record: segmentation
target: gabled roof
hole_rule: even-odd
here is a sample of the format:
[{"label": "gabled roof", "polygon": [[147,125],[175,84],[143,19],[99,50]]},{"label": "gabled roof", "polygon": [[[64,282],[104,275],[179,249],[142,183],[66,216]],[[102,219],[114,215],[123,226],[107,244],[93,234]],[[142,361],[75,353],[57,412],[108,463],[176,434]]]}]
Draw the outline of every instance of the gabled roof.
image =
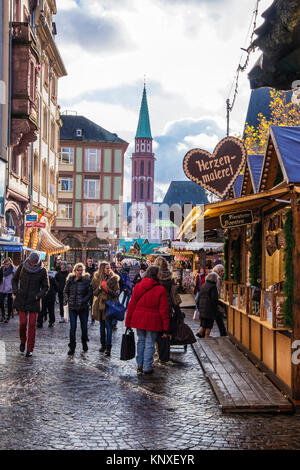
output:
[{"label": "gabled roof", "polygon": [[260,181],[260,191],[270,189],[276,185],[275,182],[276,175],[280,171],[282,174],[283,181],[286,183],[300,183],[300,127],[272,126],[271,125],[268,144],[263,164]]},{"label": "gabled roof", "polygon": [[252,185],[255,193],[259,192],[259,186],[261,173],[264,160],[264,155],[262,154],[248,154],[248,163],[250,175],[252,181]]},{"label": "gabled roof", "polygon": [[[106,142],[128,144],[127,142],[119,138],[116,133],[111,133],[95,123],[83,116],[69,115],[61,115],[61,118],[63,125],[60,131],[60,138],[62,141],[65,140],[89,142]],[[77,137],[76,132],[77,128],[82,130],[82,137]]]},{"label": "gabled roof", "polygon": [[146,89],[144,85],[143,95],[140,109],[139,120],[137,129],[136,134],[136,138],[148,138],[152,139],[150,124],[149,113],[147,101]]},{"label": "gabled roof", "polygon": [[186,203],[190,203],[193,205],[207,204],[208,200],[204,188],[203,188],[192,181],[172,181],[162,202],[171,206],[174,204],[178,204],[182,207]]}]

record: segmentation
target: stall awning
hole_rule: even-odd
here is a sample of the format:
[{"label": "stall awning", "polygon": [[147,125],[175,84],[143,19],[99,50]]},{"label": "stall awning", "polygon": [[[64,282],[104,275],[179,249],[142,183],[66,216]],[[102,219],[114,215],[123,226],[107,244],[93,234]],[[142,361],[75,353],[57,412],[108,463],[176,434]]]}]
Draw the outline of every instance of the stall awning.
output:
[{"label": "stall awning", "polygon": [[[204,231],[211,230],[220,227],[220,221],[219,217],[223,214],[236,212],[236,211],[260,209],[276,204],[275,199],[290,199],[291,195],[291,191],[290,186],[286,186],[279,189],[274,189],[267,191],[238,198],[231,199],[204,205],[204,214],[200,215],[204,218]],[[184,233],[188,233],[193,231],[193,228],[197,221],[199,215],[196,211],[195,207],[186,218],[180,228],[178,236],[182,237]],[[277,203],[279,206],[280,202]]]},{"label": "stall awning", "polygon": [[70,247],[63,244],[58,240],[49,232],[45,229],[40,229],[40,248],[41,250],[46,252],[48,255],[60,253],[65,251],[69,251]]},{"label": "stall awning", "polygon": [[202,242],[192,242],[188,243],[182,242],[172,242],[172,246],[173,250],[178,250],[191,251],[193,252],[202,250],[207,251],[212,251],[221,252],[223,249],[223,243],[206,242],[200,243]]}]

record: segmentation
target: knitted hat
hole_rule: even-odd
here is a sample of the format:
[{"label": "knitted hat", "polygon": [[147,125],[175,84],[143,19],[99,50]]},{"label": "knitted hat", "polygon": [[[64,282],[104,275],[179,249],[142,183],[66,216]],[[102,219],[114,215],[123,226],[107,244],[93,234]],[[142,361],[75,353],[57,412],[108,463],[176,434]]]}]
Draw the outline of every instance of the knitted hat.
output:
[{"label": "knitted hat", "polygon": [[39,264],[41,260],[40,256],[39,254],[35,252],[31,252],[28,259],[29,259],[29,262],[33,264]]}]

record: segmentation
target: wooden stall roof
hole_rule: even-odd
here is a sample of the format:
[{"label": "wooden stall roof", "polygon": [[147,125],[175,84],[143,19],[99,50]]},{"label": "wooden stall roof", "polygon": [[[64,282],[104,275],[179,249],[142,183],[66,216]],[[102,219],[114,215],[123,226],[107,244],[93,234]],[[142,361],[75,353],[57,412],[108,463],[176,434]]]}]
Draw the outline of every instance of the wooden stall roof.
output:
[{"label": "wooden stall roof", "polygon": [[[220,223],[219,216],[226,213],[230,213],[244,210],[259,209],[276,204],[280,205],[280,202],[276,203],[274,199],[280,199],[285,198],[285,200],[290,200],[291,194],[294,189],[294,186],[285,184],[283,187],[277,188],[271,190],[234,199],[216,202],[217,203],[206,204],[204,207],[204,214],[201,212],[199,207],[195,207],[186,218],[180,228],[178,236],[182,236],[183,232],[191,232],[194,224],[196,224],[198,217],[204,216],[204,231],[215,229],[220,227]],[[300,193],[300,188],[296,189],[296,191]]]}]

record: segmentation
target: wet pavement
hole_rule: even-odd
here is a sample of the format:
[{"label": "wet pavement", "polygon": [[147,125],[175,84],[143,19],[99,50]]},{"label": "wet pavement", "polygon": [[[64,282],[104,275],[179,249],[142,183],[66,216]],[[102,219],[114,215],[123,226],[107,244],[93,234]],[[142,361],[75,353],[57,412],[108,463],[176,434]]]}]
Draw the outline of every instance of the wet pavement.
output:
[{"label": "wet pavement", "polygon": [[[29,450],[62,449],[79,450],[104,449],[108,450],[127,449],[141,450],[145,449],[190,450],[219,449],[300,449],[300,413],[292,415],[225,415],[220,411],[218,403],[191,347],[184,353],[182,349],[172,352],[170,364],[155,367],[154,376],[137,376],[135,360],[124,362],[119,360],[120,343],[124,325],[120,323],[113,335],[112,358],[106,358],[99,351],[99,324],[89,325],[89,350],[85,358],[81,357],[80,326],[77,332],[77,349],[73,360],[67,359],[69,324],[56,324],[51,330],[44,322],[44,328],[37,331],[36,347],[32,358],[26,358],[19,353],[18,316],[6,324],[0,323],[0,406],[1,426],[0,449]],[[193,310],[186,310],[187,321],[196,333],[198,324],[191,321]]]}]

